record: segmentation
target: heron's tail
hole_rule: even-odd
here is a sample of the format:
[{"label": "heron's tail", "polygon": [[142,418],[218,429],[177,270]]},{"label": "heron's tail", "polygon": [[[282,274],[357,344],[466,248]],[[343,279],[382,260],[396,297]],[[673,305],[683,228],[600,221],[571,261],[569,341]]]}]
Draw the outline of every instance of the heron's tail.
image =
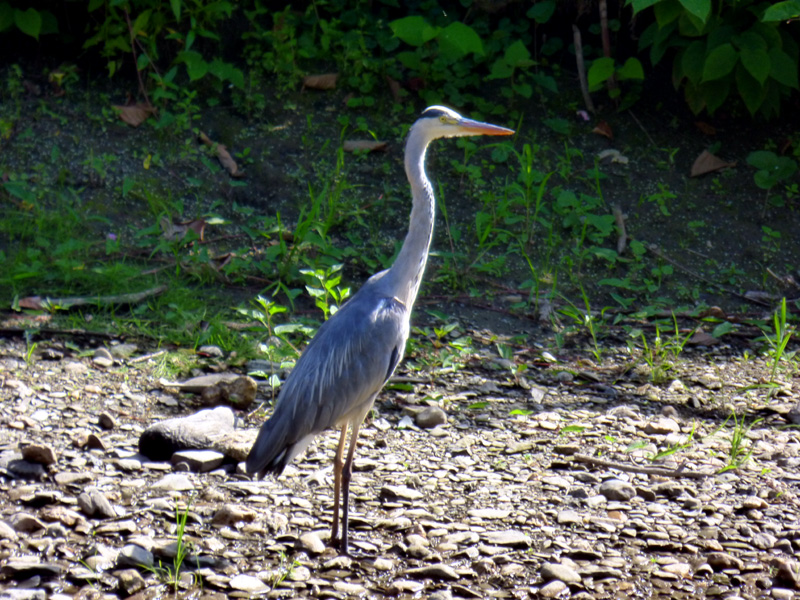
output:
[{"label": "heron's tail", "polygon": [[274,416],[263,424],[246,460],[246,471],[251,474],[256,474],[259,479],[268,473],[279,475],[294,456],[291,451],[293,445],[286,440],[285,428],[277,426],[277,420]]}]

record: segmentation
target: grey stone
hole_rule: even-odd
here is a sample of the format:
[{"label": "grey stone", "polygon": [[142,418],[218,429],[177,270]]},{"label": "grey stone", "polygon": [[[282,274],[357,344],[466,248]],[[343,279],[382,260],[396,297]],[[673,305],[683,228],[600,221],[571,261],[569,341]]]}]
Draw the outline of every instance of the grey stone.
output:
[{"label": "grey stone", "polygon": [[506,530],[502,531],[491,531],[483,532],[480,536],[482,540],[491,545],[518,547],[529,547],[532,542],[531,538],[522,532],[517,530]]},{"label": "grey stone", "polygon": [[621,480],[615,479],[611,479],[600,485],[599,492],[600,494],[610,501],[619,501],[626,502],[636,495],[636,489],[630,484]]},{"label": "grey stone", "polygon": [[78,495],[78,504],[83,512],[87,517],[112,518],[117,516],[116,512],[109,501],[103,493],[97,490],[92,490]]},{"label": "grey stone", "polygon": [[30,444],[22,447],[21,452],[23,460],[33,463],[37,463],[47,466],[55,464],[58,461],[57,456],[53,448],[48,445],[42,444]]},{"label": "grey stone", "polygon": [[429,429],[447,423],[447,416],[444,410],[438,407],[433,406],[427,407],[420,411],[415,416],[415,422],[417,426],[423,429]]},{"label": "grey stone", "polygon": [[174,465],[180,463],[186,463],[191,471],[199,473],[205,473],[213,470],[222,465],[225,460],[225,455],[219,452],[212,450],[183,450],[174,453],[169,461]]},{"label": "grey stone", "polygon": [[571,583],[577,583],[581,581],[581,576],[573,569],[571,567],[560,564],[550,563],[546,563],[542,566],[541,573],[543,581],[559,580],[568,584]]},{"label": "grey stone", "polygon": [[560,580],[553,580],[548,583],[539,589],[539,596],[543,598],[555,598],[560,597],[567,588],[567,584]]},{"label": "grey stone", "polygon": [[731,569],[741,570],[745,563],[740,559],[724,552],[712,552],[707,557],[708,564],[717,571]]},{"label": "grey stone", "polygon": [[250,593],[260,593],[268,591],[270,588],[258,578],[249,575],[239,574],[234,577],[230,580],[229,584],[232,589]]},{"label": "grey stone", "polygon": [[404,572],[404,575],[420,579],[450,580],[455,581],[460,578],[456,570],[448,565],[440,563],[438,564],[427,565],[422,567],[409,569]]},{"label": "grey stone", "polygon": [[178,473],[166,475],[150,486],[150,489],[157,491],[186,491],[195,489],[195,486],[188,476]]},{"label": "grey stone", "polygon": [[301,548],[309,553],[309,554],[314,555],[322,554],[326,550],[326,546],[315,532],[306,532],[299,537],[299,544]]},{"label": "grey stone", "polygon": [[130,596],[143,589],[146,585],[144,580],[137,569],[125,569],[116,573],[119,583],[119,587],[126,595]]},{"label": "grey stone", "polygon": [[155,563],[153,553],[140,546],[133,544],[126,544],[121,550],[117,558],[117,565],[121,567],[143,567],[147,568],[152,567]]}]

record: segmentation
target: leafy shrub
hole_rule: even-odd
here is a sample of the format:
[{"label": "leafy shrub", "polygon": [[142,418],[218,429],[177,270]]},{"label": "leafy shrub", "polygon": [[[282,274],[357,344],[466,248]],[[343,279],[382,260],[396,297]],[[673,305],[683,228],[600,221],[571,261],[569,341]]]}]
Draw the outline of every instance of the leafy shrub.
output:
[{"label": "leafy shrub", "polygon": [[798,89],[798,46],[783,19],[794,10],[795,2],[782,2],[772,6],[753,0],[721,0],[718,10],[712,11],[712,0],[626,0],[636,13],[651,9],[656,20],[642,33],[639,49],[650,48],[650,60],[655,66],[672,48],[677,50],[673,56],[673,82],[677,88],[683,88],[686,101],[695,115],[705,110],[712,115],[734,92],[752,115],[759,114],[767,118],[779,115],[782,103],[791,92]]},{"label": "leafy shrub", "polygon": [[[20,31],[38,40],[40,35],[58,33],[58,23],[56,17],[48,10],[38,10],[32,7],[28,6],[26,2],[22,2],[16,7],[8,2],[0,2],[0,34],[14,27]],[[18,6],[27,6],[24,10]]]}]

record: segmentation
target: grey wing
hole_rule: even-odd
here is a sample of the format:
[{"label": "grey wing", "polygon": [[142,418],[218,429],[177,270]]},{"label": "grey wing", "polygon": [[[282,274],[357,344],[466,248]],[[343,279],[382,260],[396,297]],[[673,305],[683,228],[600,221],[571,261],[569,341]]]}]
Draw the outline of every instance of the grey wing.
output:
[{"label": "grey wing", "polygon": [[324,430],[364,416],[401,359],[404,352],[409,330],[409,316],[405,306],[395,298],[378,297],[363,288],[318,330],[317,334],[305,350],[281,390],[273,415],[263,426],[247,460],[247,471],[251,473],[280,472],[293,457],[303,450],[313,436]]}]

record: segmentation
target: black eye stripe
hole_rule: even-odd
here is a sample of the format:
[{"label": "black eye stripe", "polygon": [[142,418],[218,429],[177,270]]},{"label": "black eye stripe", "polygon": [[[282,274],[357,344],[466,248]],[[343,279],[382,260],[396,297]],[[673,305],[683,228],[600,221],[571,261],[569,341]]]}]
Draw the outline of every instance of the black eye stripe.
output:
[{"label": "black eye stripe", "polygon": [[430,118],[438,118],[442,116],[449,116],[445,112],[439,109],[435,108],[427,108],[421,115],[421,117]]}]

